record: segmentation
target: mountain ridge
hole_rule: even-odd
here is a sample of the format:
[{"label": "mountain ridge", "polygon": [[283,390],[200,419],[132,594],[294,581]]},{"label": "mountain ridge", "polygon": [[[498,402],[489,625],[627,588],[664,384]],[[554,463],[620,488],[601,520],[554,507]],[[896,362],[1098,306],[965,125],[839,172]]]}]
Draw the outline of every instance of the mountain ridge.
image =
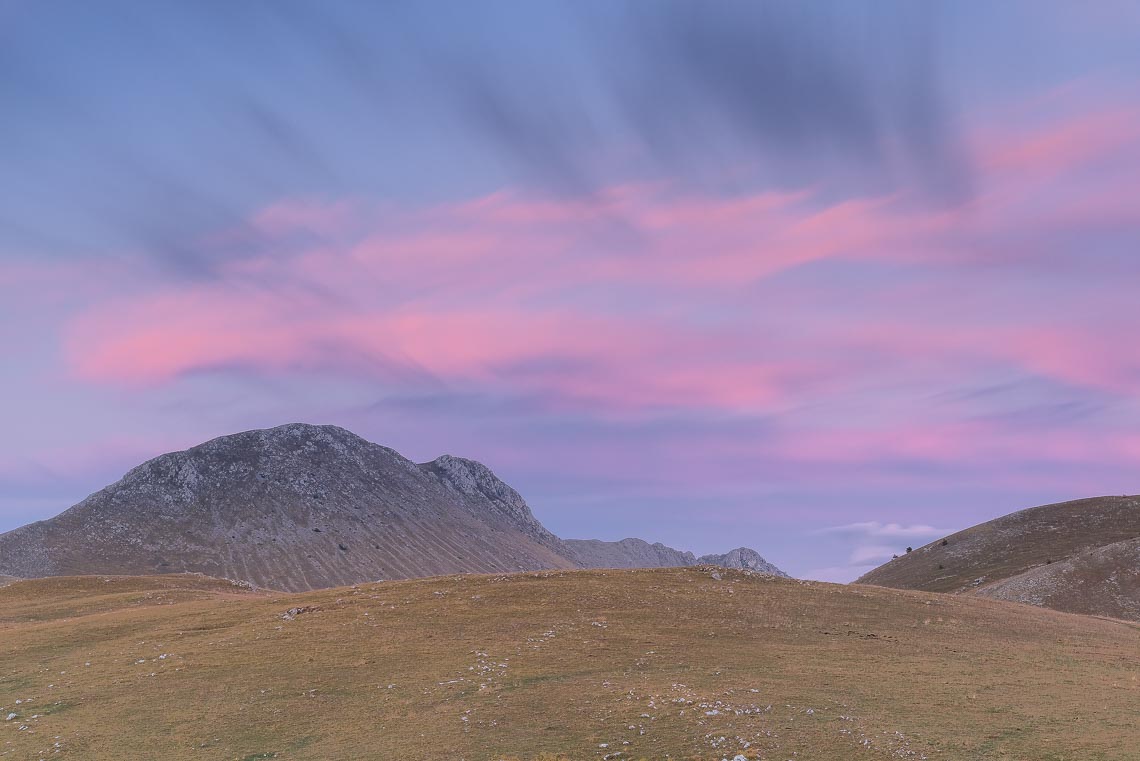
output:
[{"label": "mountain ridge", "polygon": [[294,423],[217,437],[187,449],[153,457],[59,515],[0,534],[0,574],[24,578],[61,575],[195,572],[293,592],[371,581],[471,572],[488,573],[585,567],[572,547],[541,525],[521,495],[480,462],[447,454],[420,465],[394,451],[337,426]]}]

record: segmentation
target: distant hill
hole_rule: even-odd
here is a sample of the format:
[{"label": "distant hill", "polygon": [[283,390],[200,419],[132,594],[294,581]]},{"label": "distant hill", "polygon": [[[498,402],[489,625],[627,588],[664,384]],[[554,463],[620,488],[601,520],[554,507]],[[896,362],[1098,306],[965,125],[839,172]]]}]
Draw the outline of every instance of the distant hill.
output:
[{"label": "distant hill", "polygon": [[583,568],[609,568],[614,569],[648,567],[682,567],[696,564],[696,558],[692,552],[683,552],[658,542],[651,544],[639,538],[627,538],[619,541],[605,541],[593,539],[582,540],[572,539],[564,540],[576,562]]},{"label": "distant hill", "polygon": [[902,555],[862,576],[857,583],[918,590],[972,594],[1032,604],[1073,612],[1140,620],[1140,496],[1114,496],[1078,500],[1027,509],[963,530]]},{"label": "distant hill", "polygon": [[761,573],[783,577],[787,577],[786,573],[767,561],[754,550],[744,547],[740,547],[723,554],[712,554],[699,557],[696,562],[700,565],[715,565],[735,569],[749,570]]},{"label": "distant hill", "polygon": [[563,540],[570,549],[573,559],[583,568],[617,568],[683,567],[701,565],[715,565],[727,568],[750,570],[776,576],[787,577],[786,573],[767,561],[754,550],[742,547],[723,554],[713,554],[697,557],[691,552],[677,550],[658,542],[651,544],[639,538],[628,538],[618,541],[586,540]]},{"label": "distant hill", "polygon": [[287,591],[301,591],[370,581],[463,573],[488,573],[583,567],[577,552],[539,523],[521,496],[479,462],[447,455],[422,465],[338,427],[292,424],[220,437],[184,451],[161,455],[128,472],[123,478],[56,517],[0,535],[0,573],[23,578],[89,574],[143,574],[195,572]]}]

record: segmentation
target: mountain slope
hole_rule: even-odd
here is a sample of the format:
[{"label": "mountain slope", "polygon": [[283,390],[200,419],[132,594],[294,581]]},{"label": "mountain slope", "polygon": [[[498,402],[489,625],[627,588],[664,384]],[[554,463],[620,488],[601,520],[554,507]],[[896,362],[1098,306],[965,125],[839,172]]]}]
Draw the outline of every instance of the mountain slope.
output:
[{"label": "mountain slope", "polygon": [[1047,607],[1068,612],[1140,621],[1140,538],[1086,550],[1068,559],[1035,567],[1023,573],[978,588],[975,593],[980,596]]},{"label": "mountain slope", "polygon": [[0,588],[0,752],[12,759],[213,761],[274,758],[295,761],[506,759],[536,761],[666,759],[807,759],[823,761],[1074,759],[1135,761],[1140,741],[1140,691],[1133,680],[1140,627],[972,597],[785,580],[743,571],[671,568],[436,577],[290,595],[252,591],[193,577],[37,579]]},{"label": "mountain slope", "polygon": [[1090,498],[1022,510],[967,529],[900,556],[862,576],[856,582],[897,588],[956,593],[968,592],[1080,612],[1117,617],[1140,605],[1140,587],[1137,583],[1133,540],[1140,538],[1140,496]]},{"label": "mountain slope", "polygon": [[[56,517],[0,535],[0,573],[24,578],[89,574],[144,574],[195,572],[292,592],[370,581],[451,574],[590,567],[603,555],[625,566],[674,565],[675,556],[692,563],[692,555],[663,547],[632,539],[625,543],[585,543],[576,549],[550,532],[535,518],[524,499],[483,464],[447,454],[422,465],[338,427],[294,424],[220,437],[184,451],[161,455],[128,472],[123,478]],[[622,551],[597,549],[609,544],[621,545]],[[762,559],[747,568],[764,572]],[[736,563],[739,557],[730,553],[723,562]]]},{"label": "mountain slope", "polygon": [[294,424],[218,438],[187,450],[163,455],[135,468],[120,480],[56,517],[0,535],[0,573],[24,577],[99,573],[144,574],[192,571],[292,591],[344,585],[362,581],[456,573],[575,567],[561,542],[538,523],[520,497],[479,464],[446,456],[420,466],[390,450],[336,427]]}]

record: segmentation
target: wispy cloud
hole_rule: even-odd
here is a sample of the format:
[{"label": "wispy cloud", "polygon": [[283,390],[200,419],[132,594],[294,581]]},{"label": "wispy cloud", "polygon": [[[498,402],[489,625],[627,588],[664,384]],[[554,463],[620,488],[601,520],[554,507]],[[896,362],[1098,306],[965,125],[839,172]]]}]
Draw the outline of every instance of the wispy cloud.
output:
[{"label": "wispy cloud", "polygon": [[[96,7],[17,2],[0,9],[0,100],[10,99],[0,151],[0,331],[10,434],[0,473],[41,474],[46,484],[64,469],[106,475],[144,456],[223,432],[298,418],[336,422],[421,457],[446,449],[487,459],[564,522],[624,514],[663,528],[661,539],[684,545],[695,531],[753,530],[761,550],[769,527],[811,521],[795,541],[812,566],[875,562],[950,526],[1054,498],[1133,488],[1140,449],[1140,347],[1134,339],[1140,229],[1140,114],[1134,105],[1134,39],[1100,15],[1015,3],[997,14],[968,4],[744,2],[572,3],[440,4],[133,4],[111,0]],[[1021,48],[1034,41],[1047,66]]]},{"label": "wispy cloud", "polygon": [[890,546],[880,545],[864,545],[855,548],[850,555],[849,564],[855,567],[876,566],[891,559],[894,555],[898,554],[899,550]]},{"label": "wispy cloud", "polygon": [[[231,246],[250,228],[259,235],[257,251],[219,264],[212,278],[186,284],[130,277],[68,321],[64,349],[74,375],[87,382],[149,389],[208,372],[323,373],[370,382],[396,396],[430,385],[490,398],[524,398],[546,410],[594,410],[603,415],[712,414],[772,418],[763,438],[718,443],[738,456],[820,466],[969,467],[989,470],[998,462],[1133,462],[1139,445],[1134,432],[1102,415],[1087,428],[1071,428],[1072,416],[1123,404],[1140,390],[1140,357],[1119,332],[1133,306],[1114,292],[1073,291],[1071,278],[1009,253],[974,255],[1016,237],[1020,248],[1051,245],[1052,230],[1033,238],[1035,220],[1056,218],[1075,200],[1064,192],[1043,199],[1022,161],[990,167],[980,181],[981,199],[1000,198],[1004,217],[983,204],[966,211],[916,208],[893,196],[835,200],[813,188],[726,197],[655,183],[616,184],[588,198],[539,198],[511,190],[451,203],[399,207],[352,197],[330,202],[288,198],[256,211],[240,224],[202,236],[202,246]],[[1034,389],[1029,431],[1004,398],[960,391],[1013,384]],[[1110,141],[1057,169],[1078,178],[1121,145]],[[1095,175],[1114,184],[1140,162],[1140,150]],[[1069,129],[1062,123],[1024,124],[1030,137]],[[1056,324],[1056,299],[1070,306],[1064,325]],[[1112,116],[1112,134],[1140,127]],[[881,526],[883,532],[920,529]],[[873,422],[859,411],[875,408]]]},{"label": "wispy cloud", "polygon": [[911,538],[933,538],[954,532],[950,529],[944,529],[922,524],[905,525],[897,523],[882,523],[878,521],[864,521],[825,528],[820,532],[872,537]]}]

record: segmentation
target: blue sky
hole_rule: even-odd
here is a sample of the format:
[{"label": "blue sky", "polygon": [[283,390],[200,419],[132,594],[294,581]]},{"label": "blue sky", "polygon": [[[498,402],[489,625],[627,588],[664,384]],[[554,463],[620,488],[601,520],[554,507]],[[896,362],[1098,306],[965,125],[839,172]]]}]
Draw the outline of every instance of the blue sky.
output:
[{"label": "blue sky", "polygon": [[0,446],[0,531],[56,513],[148,457],[225,433],[297,420],[337,423],[422,461],[446,451],[483,460],[523,493],[541,519],[563,536],[644,537],[705,553],[747,543],[794,574],[846,581],[907,545],[1031,504],[1135,489],[1140,450],[1140,354],[1134,339],[1140,136],[1138,3],[417,3],[79,3],[5,1],[0,6],[0,305],[4,439]]}]

